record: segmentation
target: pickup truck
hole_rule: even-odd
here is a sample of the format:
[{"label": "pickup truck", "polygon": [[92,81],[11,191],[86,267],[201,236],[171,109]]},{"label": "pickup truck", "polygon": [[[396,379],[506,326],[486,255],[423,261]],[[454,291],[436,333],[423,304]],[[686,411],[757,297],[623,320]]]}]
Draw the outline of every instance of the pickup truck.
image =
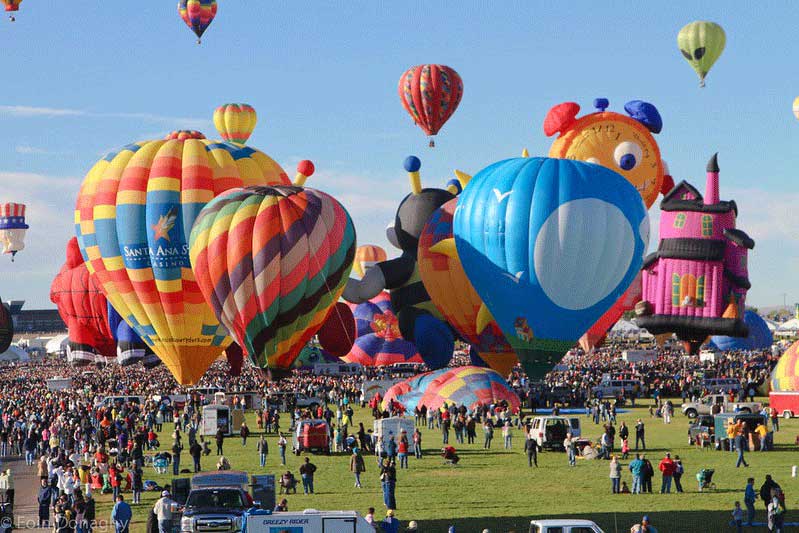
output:
[{"label": "pickup truck", "polygon": [[[730,402],[727,396],[723,394],[711,394],[701,398],[696,402],[691,402],[683,403],[681,407],[682,412],[689,418],[695,418],[699,415],[705,415],[716,414],[721,412],[728,413],[738,412],[749,413],[759,413],[762,409],[762,405],[758,402]],[[713,412],[715,406],[719,406],[715,413]]]},{"label": "pickup truck", "polygon": [[242,531],[245,511],[253,506],[252,500],[244,489],[247,485],[248,477],[247,472],[228,471],[198,473],[191,480],[191,488],[184,506],[180,523],[180,532],[185,533],[205,532],[236,533]]}]

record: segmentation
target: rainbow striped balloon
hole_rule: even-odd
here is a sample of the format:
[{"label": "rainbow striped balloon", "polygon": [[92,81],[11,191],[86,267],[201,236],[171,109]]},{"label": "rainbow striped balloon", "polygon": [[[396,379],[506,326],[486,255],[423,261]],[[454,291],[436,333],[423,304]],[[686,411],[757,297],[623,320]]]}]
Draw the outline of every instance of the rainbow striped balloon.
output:
[{"label": "rainbow striped balloon", "polygon": [[189,232],[198,213],[215,196],[229,189],[249,185],[288,184],[288,178],[282,168],[265,154],[251,148],[206,139],[198,132],[173,132],[167,139],[140,142],[111,153],[96,163],[86,176],[79,192],[75,214],[76,233],[82,254],[91,273],[95,275],[112,306],[164,362],[181,385],[196,383],[214,360],[231,341],[202,297],[189,264]]},{"label": "rainbow striped balloon", "polygon": [[771,378],[771,390],[780,392],[791,391],[799,391],[799,340],[790,346],[781,356],[777,364],[772,371]]},{"label": "rainbow striped balloon", "polygon": [[198,45],[201,41],[201,37],[216,16],[218,6],[216,0],[179,0],[178,7],[178,11],[181,18],[186,24],[195,34],[198,38]]},{"label": "rainbow striped balloon", "polygon": [[245,144],[253,131],[257,123],[257,114],[254,108],[247,104],[223,104],[216,109],[213,116],[214,125],[224,140],[229,142],[233,142],[239,144]]},{"label": "rainbow striped balloon", "polygon": [[198,285],[220,321],[259,367],[280,371],[288,370],[302,349],[324,322],[329,311],[342,293],[350,272],[355,252],[355,230],[350,216],[341,204],[330,196],[317,190],[293,186],[243,188],[227,192],[210,202],[198,216],[191,233],[191,261]]}]

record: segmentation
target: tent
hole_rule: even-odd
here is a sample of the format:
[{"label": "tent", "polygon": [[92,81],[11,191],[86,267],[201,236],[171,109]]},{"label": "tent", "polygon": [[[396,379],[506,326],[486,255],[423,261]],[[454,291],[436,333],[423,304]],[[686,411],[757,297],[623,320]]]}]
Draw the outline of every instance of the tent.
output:
[{"label": "tent", "polygon": [[66,353],[67,348],[69,341],[68,334],[62,334],[54,337],[47,341],[45,348],[46,353],[49,354],[61,355]]},{"label": "tent", "polygon": [[626,336],[639,334],[642,330],[637,326],[633,323],[627,320],[622,319],[617,322],[611,329],[611,335],[621,335]]},{"label": "tent", "polygon": [[745,337],[712,336],[709,345],[723,351],[742,350],[758,350],[765,349],[771,346],[773,342],[773,335],[764,319],[753,311],[747,310],[744,316],[744,320],[749,330],[749,335]]},{"label": "tent", "polygon": [[799,330],[799,319],[793,318],[779,325],[775,333],[778,336],[795,336]]},{"label": "tent", "polygon": [[26,362],[30,360],[28,353],[23,349],[16,345],[11,345],[7,351],[0,355],[0,362],[8,363],[9,362]]}]

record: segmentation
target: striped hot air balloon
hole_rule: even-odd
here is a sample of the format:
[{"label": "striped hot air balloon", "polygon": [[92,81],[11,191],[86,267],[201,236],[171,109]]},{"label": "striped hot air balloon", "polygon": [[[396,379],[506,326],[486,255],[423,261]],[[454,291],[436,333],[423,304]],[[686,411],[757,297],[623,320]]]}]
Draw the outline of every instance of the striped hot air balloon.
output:
[{"label": "striped hot air balloon", "polygon": [[475,409],[482,405],[497,405],[503,402],[506,403],[511,412],[517,412],[521,404],[519,397],[511,388],[503,377],[491,369],[471,366],[441,369],[416,376],[393,386],[386,392],[382,406],[387,409],[391,401],[396,401],[405,406],[407,412],[411,412],[418,406],[426,406],[428,410],[441,408],[445,404],[458,406],[462,405],[471,410]]},{"label": "striped hot air balloon", "polygon": [[178,7],[178,11],[181,18],[186,24],[195,34],[198,38],[197,43],[201,44],[201,37],[216,16],[218,6],[216,0],[179,0]]},{"label": "striped hot air balloon", "polygon": [[799,340],[790,346],[780,357],[779,361],[772,371],[771,378],[771,390],[779,392],[788,391],[799,391]]},{"label": "striped hot air balloon", "polygon": [[349,275],[355,251],[355,230],[349,214],[334,198],[317,190],[295,186],[252,187],[230,191],[211,201],[199,215],[191,233],[191,262],[200,289],[216,315],[257,366],[270,369],[277,378],[289,369],[300,351],[317,331],[340,296]]},{"label": "striped hot air balloon", "polygon": [[431,138],[430,143],[431,148],[435,145],[432,139],[457,109],[463,94],[463,83],[458,73],[453,69],[445,65],[427,64],[412,67],[403,73],[398,84],[398,91],[403,107],[417,125]]},{"label": "striped hot air balloon", "polygon": [[252,133],[257,123],[257,114],[254,108],[247,104],[242,104],[231,103],[221,105],[215,110],[213,118],[214,124],[217,130],[225,141],[241,144],[245,144]]},{"label": "striped hot air balloon", "polygon": [[78,240],[89,269],[96,277],[112,305],[162,360],[181,384],[195,384],[214,360],[231,341],[201,293],[189,264],[189,233],[198,213],[215,196],[229,189],[250,185],[288,184],[288,178],[282,168],[265,154],[249,147],[205,139],[200,133],[174,132],[168,139],[139,142],[109,154],[94,165],[85,178],[78,197],[75,218]]},{"label": "striped hot air balloon", "polygon": [[386,252],[382,247],[376,245],[369,244],[358,246],[356,252],[353,267],[353,272],[362,278],[366,271],[377,263],[384,261],[388,258]]}]

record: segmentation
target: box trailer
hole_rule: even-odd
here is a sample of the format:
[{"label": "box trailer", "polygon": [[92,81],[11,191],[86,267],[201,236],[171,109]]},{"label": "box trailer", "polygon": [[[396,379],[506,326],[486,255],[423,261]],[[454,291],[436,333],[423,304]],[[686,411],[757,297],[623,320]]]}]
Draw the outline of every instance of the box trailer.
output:
[{"label": "box trailer", "polygon": [[374,533],[375,529],[361,516],[356,511],[320,511],[311,509],[300,512],[272,512],[268,510],[252,510],[245,513],[243,532],[250,533]]},{"label": "box trailer", "polygon": [[795,416],[799,416],[799,392],[781,392],[771,391],[769,394],[769,403],[770,407],[776,410],[778,414],[786,418],[791,418]]},{"label": "box trailer", "polygon": [[376,438],[383,437],[383,442],[387,442],[390,436],[394,437],[396,443],[399,443],[400,437],[403,430],[406,434],[408,439],[408,453],[411,454],[415,453],[415,446],[412,438],[415,428],[414,419],[402,417],[392,417],[375,420],[373,424],[373,430]]}]

